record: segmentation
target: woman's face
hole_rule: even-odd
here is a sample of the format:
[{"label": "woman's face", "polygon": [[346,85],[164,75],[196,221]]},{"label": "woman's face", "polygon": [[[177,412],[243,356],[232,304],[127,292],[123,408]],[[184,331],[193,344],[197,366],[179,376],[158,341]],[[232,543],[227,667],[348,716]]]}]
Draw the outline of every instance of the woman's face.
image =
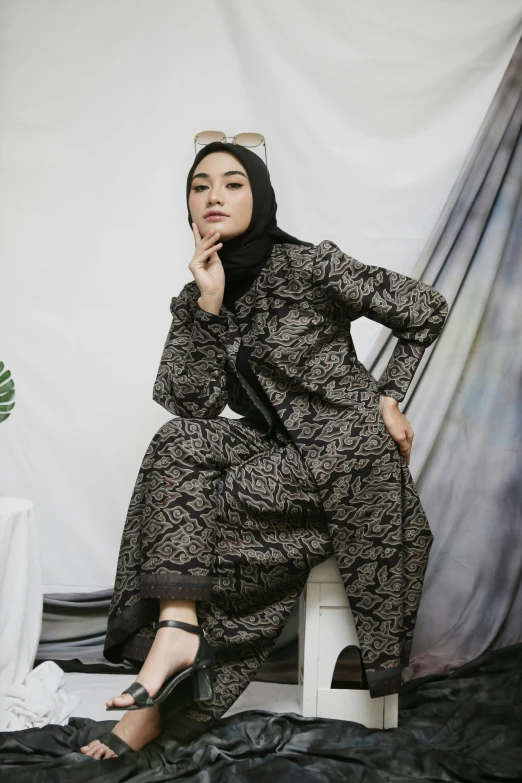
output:
[{"label": "woman's face", "polygon": [[[220,232],[220,241],[229,240],[245,232],[250,224],[253,207],[252,192],[248,175],[244,167],[235,156],[227,152],[213,152],[204,157],[199,163],[194,172],[189,197],[189,209],[192,219],[196,224],[202,237],[212,228]],[[210,220],[206,214],[214,210],[224,213],[224,216]]]}]

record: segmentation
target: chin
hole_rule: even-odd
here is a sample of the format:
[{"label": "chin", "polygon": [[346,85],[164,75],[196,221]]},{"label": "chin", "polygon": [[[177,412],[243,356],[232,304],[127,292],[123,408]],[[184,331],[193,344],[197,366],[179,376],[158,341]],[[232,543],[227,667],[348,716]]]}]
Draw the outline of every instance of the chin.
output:
[{"label": "chin", "polygon": [[229,219],[226,219],[221,222],[213,221],[206,221],[204,218],[202,222],[202,226],[203,232],[200,228],[200,233],[204,234],[213,229],[220,232],[220,235],[227,238],[232,238],[236,233],[233,228],[231,228],[226,225],[229,221]]},{"label": "chin", "polygon": [[244,232],[232,230],[223,230],[222,232],[218,225],[217,229],[220,233],[219,241],[226,241],[230,240],[234,238]]}]

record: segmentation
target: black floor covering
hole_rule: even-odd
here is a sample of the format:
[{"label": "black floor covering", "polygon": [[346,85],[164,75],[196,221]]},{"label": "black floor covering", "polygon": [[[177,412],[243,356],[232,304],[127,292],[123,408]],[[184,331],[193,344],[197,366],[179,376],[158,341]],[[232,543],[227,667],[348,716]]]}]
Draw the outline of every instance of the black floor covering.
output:
[{"label": "black floor covering", "polygon": [[115,783],[176,780],[194,783],[248,783],[300,782],[413,783],[417,781],[453,781],[479,783],[495,781],[522,783],[522,643],[485,654],[444,677],[425,677],[402,685],[399,697],[399,727],[388,730],[368,729],[357,723],[330,719],[304,718],[294,713],[280,714],[252,709],[218,721],[204,734],[186,744],[162,735],[139,753],[100,761],[82,755],[78,749],[117,722],[72,718],[67,726],[50,725],[42,728],[0,733],[0,780],[16,783],[73,782]]}]

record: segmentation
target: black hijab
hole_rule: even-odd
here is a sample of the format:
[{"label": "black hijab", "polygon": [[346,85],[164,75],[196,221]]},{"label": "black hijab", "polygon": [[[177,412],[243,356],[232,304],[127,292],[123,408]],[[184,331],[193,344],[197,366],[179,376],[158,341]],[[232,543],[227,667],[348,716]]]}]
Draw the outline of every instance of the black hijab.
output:
[{"label": "black hijab", "polygon": [[211,142],[203,147],[196,156],[188,175],[186,192],[189,226],[193,223],[188,205],[194,171],[201,160],[211,152],[224,151],[233,154],[243,165],[249,177],[253,198],[252,220],[244,233],[224,242],[218,252],[225,274],[225,292],[223,301],[226,307],[232,308],[236,299],[246,292],[269,257],[274,243],[278,242],[313,246],[313,243],[300,240],[290,235],[278,227],[276,219],[277,203],[267,167],[262,159],[248,148],[235,144],[219,142]]}]

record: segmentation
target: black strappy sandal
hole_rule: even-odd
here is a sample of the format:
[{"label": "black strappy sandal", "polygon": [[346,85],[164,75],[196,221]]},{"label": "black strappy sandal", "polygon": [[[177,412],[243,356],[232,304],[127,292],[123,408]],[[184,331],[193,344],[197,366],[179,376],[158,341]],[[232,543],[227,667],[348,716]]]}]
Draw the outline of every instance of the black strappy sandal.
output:
[{"label": "black strappy sandal", "polygon": [[112,731],[107,731],[97,739],[112,750],[119,756],[132,752],[133,753],[138,753],[134,749]]},{"label": "black strappy sandal", "polygon": [[119,710],[134,710],[158,705],[171,695],[175,688],[188,677],[192,678],[193,699],[200,702],[209,701],[214,698],[214,667],[215,661],[212,649],[204,635],[201,626],[173,620],[165,620],[155,623],[156,629],[167,626],[172,627],[179,627],[200,636],[199,644],[193,664],[185,669],[174,674],[164,683],[154,698],[152,698],[146,688],[138,682],[132,683],[122,694],[128,693],[135,699],[135,703],[127,707],[114,706],[106,707],[106,711]]}]

